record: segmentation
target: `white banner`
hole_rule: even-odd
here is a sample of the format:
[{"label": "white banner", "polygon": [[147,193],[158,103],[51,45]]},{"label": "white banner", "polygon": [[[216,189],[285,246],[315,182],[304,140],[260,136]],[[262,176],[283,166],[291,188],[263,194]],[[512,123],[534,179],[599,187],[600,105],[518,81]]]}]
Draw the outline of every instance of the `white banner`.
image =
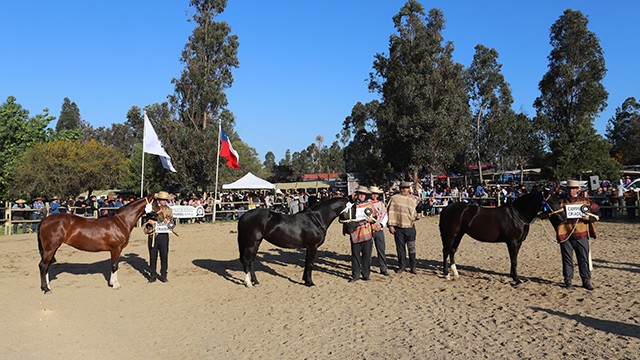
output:
[{"label": "white banner", "polygon": [[155,229],[156,233],[170,233],[172,232],[166,224],[160,222],[156,222],[156,227]]},{"label": "white banner", "polygon": [[205,216],[205,212],[203,206],[192,207],[194,206],[185,206],[175,205],[170,207],[172,210],[174,218],[196,218]]},{"label": "white banner", "polygon": [[581,218],[586,215],[581,209],[584,204],[580,204],[578,205],[565,205],[568,220],[569,219],[574,219]]}]

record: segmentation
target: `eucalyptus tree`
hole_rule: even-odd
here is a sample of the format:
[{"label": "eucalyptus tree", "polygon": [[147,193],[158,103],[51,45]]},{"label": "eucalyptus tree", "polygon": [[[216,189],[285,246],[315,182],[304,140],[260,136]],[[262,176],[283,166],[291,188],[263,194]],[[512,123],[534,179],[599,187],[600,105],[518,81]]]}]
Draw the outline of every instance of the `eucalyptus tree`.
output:
[{"label": "eucalyptus tree", "polygon": [[472,127],[475,134],[473,143],[478,167],[480,181],[483,182],[482,170],[483,160],[492,163],[498,158],[499,154],[504,152],[505,142],[509,136],[507,123],[512,119],[515,114],[511,108],[513,101],[510,86],[505,80],[501,70],[502,64],[498,63],[498,53],[494,48],[490,49],[479,43],[475,48],[476,52],[471,64],[465,71],[465,76],[467,83],[466,89],[469,94],[474,121]]},{"label": "eucalyptus tree", "polygon": [[617,108],[615,114],[608,122],[606,134],[608,140],[612,143],[611,156],[619,162],[628,165],[635,165],[640,164],[640,105],[634,97],[628,97],[621,106]]},{"label": "eucalyptus tree", "polygon": [[550,42],[552,49],[548,58],[549,62],[548,71],[539,83],[540,96],[533,102],[537,112],[535,121],[549,142],[551,153],[548,164],[544,168],[545,172],[554,179],[578,178],[588,171],[603,176],[615,176],[618,167],[609,157],[610,144],[600,135],[596,133],[593,124],[594,118],[606,108],[608,95],[602,82],[607,71],[603,52],[598,36],[588,29],[588,18],[579,11],[567,9],[553,25],[550,30]]},{"label": "eucalyptus tree", "polygon": [[381,98],[375,114],[375,121],[385,162],[390,162],[395,169],[411,176],[417,182],[419,172],[445,168],[454,161],[456,155],[468,145],[470,113],[463,74],[463,66],[453,61],[454,46],[452,41],[445,42],[442,33],[445,27],[445,20],[441,9],[431,9],[427,17],[420,2],[412,0],[407,2],[392,20],[397,33],[391,35],[389,41],[389,56],[382,53],[376,54],[369,83],[370,91],[378,93]]},{"label": "eucalyptus tree", "polygon": [[55,132],[60,132],[66,130],[73,131],[78,129],[80,125],[81,119],[79,108],[75,102],[71,102],[69,98],[65,97],[62,104],[61,109],[60,115],[56,124]]}]

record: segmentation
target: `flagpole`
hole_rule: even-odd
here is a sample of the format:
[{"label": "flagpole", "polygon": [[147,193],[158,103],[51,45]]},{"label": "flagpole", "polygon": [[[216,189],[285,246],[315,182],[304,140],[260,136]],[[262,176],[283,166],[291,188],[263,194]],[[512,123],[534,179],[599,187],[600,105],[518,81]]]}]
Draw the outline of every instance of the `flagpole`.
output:
[{"label": "flagpole", "polygon": [[142,162],[141,181],[141,198],[144,197],[143,189],[144,175],[144,147],[146,131],[145,130],[146,126],[146,122],[144,122],[143,129],[143,138],[142,157]]},{"label": "flagpole", "polygon": [[218,147],[216,155],[217,160],[216,165],[216,174],[215,187],[214,200],[214,204],[213,217],[212,222],[215,223],[216,219],[216,210],[217,208],[216,203],[218,195],[218,176],[220,147],[221,141],[221,121],[222,120],[218,119],[219,128],[218,135]]}]

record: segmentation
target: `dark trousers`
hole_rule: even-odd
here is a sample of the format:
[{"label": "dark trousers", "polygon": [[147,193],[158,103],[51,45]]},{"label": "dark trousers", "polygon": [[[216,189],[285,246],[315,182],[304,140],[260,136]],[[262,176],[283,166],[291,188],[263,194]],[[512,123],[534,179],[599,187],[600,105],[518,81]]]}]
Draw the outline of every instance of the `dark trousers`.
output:
[{"label": "dark trousers", "polygon": [[355,244],[352,241],[351,245],[352,257],[351,255],[352,263],[352,279],[359,279],[361,274],[364,279],[369,279],[370,275],[371,256],[372,250],[372,240],[367,241]]},{"label": "dark trousers", "polygon": [[150,258],[149,263],[151,270],[151,276],[157,275],[156,271],[158,254],[160,255],[161,265],[160,276],[164,278],[167,276],[168,262],[169,234],[167,233],[161,233],[156,235],[155,242],[152,235],[148,237],[148,245]]},{"label": "dark trousers", "polygon": [[[21,226],[22,226],[23,232],[25,234],[27,233],[28,223],[14,223],[13,226],[13,230],[12,234],[17,234],[18,227]],[[13,216],[12,219],[15,220],[24,220],[24,218],[20,216]]]},{"label": "dark trousers", "polygon": [[385,241],[384,232],[381,230],[374,232],[374,242],[377,252],[377,259],[379,267],[381,272],[384,272],[388,270],[388,266],[385,253]]},{"label": "dark trousers", "polygon": [[416,234],[415,225],[410,228],[404,228],[394,227],[395,231],[394,237],[396,245],[397,252],[399,264],[399,269],[406,269],[406,255],[408,250],[409,258],[409,265],[412,269],[417,266],[416,255],[416,248],[415,244],[416,238]]},{"label": "dark trousers", "polygon": [[572,282],[574,273],[573,252],[575,251],[578,264],[579,272],[581,279],[583,283],[590,281],[591,276],[588,263],[589,245],[588,238],[577,240],[572,240],[570,239],[563,242],[560,245],[563,264],[563,275],[565,283],[568,284]]}]

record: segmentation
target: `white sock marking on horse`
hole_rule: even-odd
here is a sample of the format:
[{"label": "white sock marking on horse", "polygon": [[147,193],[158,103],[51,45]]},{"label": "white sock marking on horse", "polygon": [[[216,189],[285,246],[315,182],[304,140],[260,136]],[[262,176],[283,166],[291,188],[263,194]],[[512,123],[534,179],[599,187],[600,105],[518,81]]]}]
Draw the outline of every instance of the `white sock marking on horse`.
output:
[{"label": "white sock marking on horse", "polygon": [[110,283],[113,287],[114,290],[116,290],[120,288],[120,285],[117,278],[117,271],[111,273],[110,282]]},{"label": "white sock marking on horse", "polygon": [[46,281],[48,287],[50,283],[49,278],[49,274],[47,271],[46,276]]},{"label": "white sock marking on horse", "polygon": [[245,273],[245,283],[247,288],[251,288],[253,287],[251,281],[251,279],[249,273]]},{"label": "white sock marking on horse", "polygon": [[459,273],[458,272],[455,264],[451,264],[450,268],[452,273],[453,273],[454,277],[459,277]]}]

